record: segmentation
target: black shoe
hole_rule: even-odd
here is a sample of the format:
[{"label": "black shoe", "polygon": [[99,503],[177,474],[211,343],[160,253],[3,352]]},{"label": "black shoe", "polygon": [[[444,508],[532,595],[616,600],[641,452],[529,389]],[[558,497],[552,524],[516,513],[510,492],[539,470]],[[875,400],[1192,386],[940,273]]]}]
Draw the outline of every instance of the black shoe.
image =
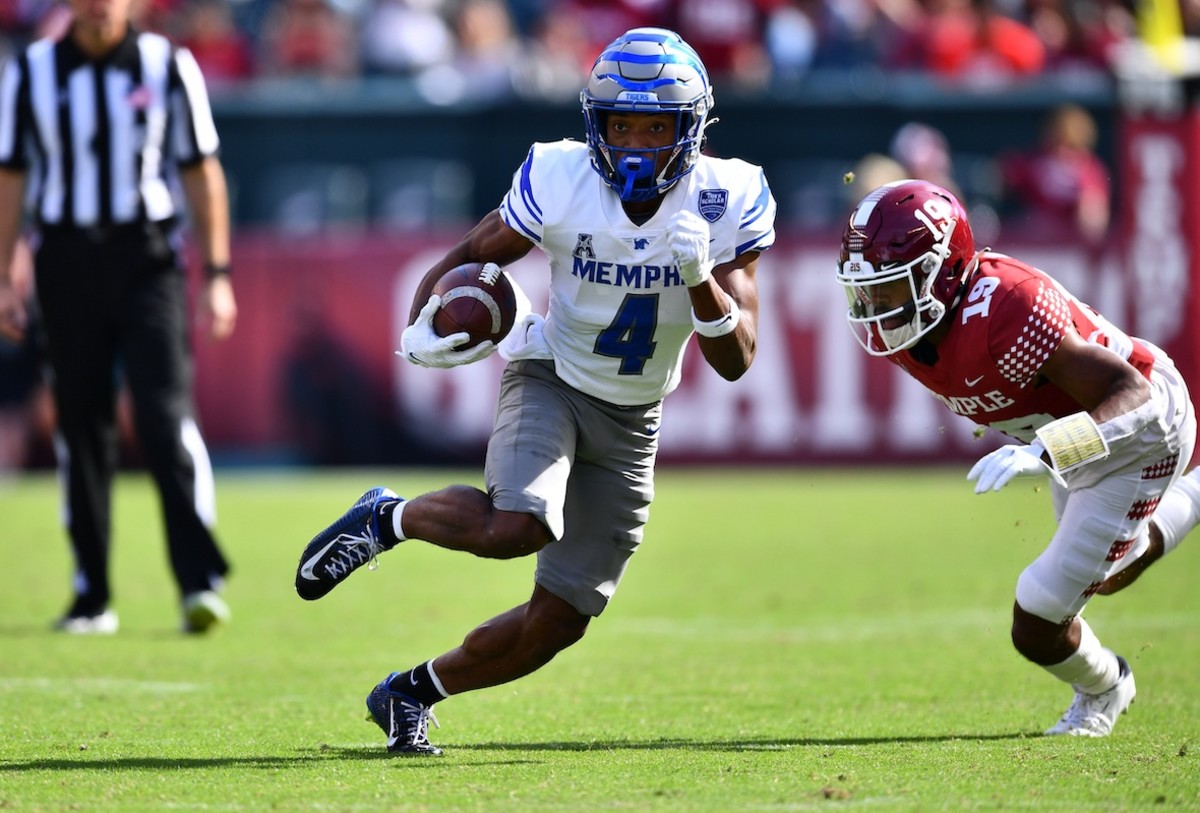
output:
[{"label": "black shoe", "polygon": [[368,491],[337,521],[313,538],[304,551],[296,574],[295,585],[298,595],[307,600],[314,600],[324,596],[362,565],[370,563],[373,570],[377,555],[395,545],[395,537],[388,528],[386,535],[381,535],[378,510],[381,504],[401,499],[392,491],[379,486]]},{"label": "black shoe", "polygon": [[442,750],[429,742],[427,735],[429,723],[439,726],[431,706],[424,705],[407,695],[390,690],[389,683],[398,673],[394,672],[378,684],[365,699],[370,715],[369,719],[376,723],[388,737],[387,750],[392,753],[414,754],[435,756],[442,755]]}]

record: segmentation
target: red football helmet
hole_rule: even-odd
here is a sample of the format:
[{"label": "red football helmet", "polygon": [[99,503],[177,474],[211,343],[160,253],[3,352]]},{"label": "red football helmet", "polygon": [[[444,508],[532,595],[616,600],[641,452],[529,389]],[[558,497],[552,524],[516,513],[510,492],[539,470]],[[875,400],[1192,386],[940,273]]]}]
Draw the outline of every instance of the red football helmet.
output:
[{"label": "red football helmet", "polygon": [[[871,355],[886,356],[910,347],[937,326],[962,297],[965,280],[974,266],[975,246],[967,214],[954,195],[933,183],[917,180],[902,180],[879,187],[863,198],[850,215],[842,237],[837,279],[845,288],[849,304],[847,319],[859,342]],[[908,285],[908,297],[883,296],[883,286],[904,281]]]}]

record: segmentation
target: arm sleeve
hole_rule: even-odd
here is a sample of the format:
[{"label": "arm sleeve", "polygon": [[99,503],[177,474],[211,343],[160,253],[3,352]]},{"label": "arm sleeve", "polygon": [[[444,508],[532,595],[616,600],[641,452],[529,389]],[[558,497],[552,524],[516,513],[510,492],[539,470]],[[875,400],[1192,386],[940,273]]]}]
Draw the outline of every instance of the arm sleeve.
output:
[{"label": "arm sleeve", "polygon": [[746,204],[740,217],[735,252],[735,256],[752,251],[765,251],[775,243],[775,233],[774,224],[776,213],[776,204],[761,168],[755,168],[757,172],[746,196]]},{"label": "arm sleeve", "polygon": [[544,226],[543,210],[536,194],[535,159],[538,153],[537,144],[530,149],[524,162],[514,174],[511,188],[502,202],[500,208],[500,216],[508,226],[524,235],[537,245],[541,246]]},{"label": "arm sleeve", "polygon": [[16,170],[26,170],[30,164],[25,142],[26,133],[30,124],[30,110],[28,104],[23,103],[27,83],[24,78],[27,72],[22,69],[21,60],[14,58],[5,63],[0,74],[0,166]]},{"label": "arm sleeve", "polygon": [[988,341],[990,352],[1001,374],[1010,382],[1025,387],[1035,378],[1051,355],[1058,349],[1068,332],[1075,330],[1068,301],[1058,288],[1038,280],[1033,280],[1017,286],[998,303],[998,310],[992,318]]},{"label": "arm sleeve", "polygon": [[174,49],[172,56],[169,82],[171,122],[170,140],[173,156],[180,165],[187,166],[196,164],[207,157],[217,155],[220,146],[203,77],[194,57],[186,48]]}]

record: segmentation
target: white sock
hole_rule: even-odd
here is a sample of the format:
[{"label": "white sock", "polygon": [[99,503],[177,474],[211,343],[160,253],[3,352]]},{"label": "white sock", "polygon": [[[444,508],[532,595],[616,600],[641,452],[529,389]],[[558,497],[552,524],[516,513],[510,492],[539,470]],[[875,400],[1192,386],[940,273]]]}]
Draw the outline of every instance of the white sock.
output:
[{"label": "white sock", "polygon": [[1081,635],[1079,649],[1061,663],[1043,667],[1052,675],[1088,694],[1100,694],[1115,686],[1120,676],[1120,666],[1114,653],[1103,647],[1085,620],[1080,616]]},{"label": "white sock", "polygon": [[1171,552],[1200,522],[1200,469],[1199,467],[1177,481],[1163,496],[1153,516],[1152,520],[1162,533],[1164,548],[1164,555]]},{"label": "white sock", "polygon": [[403,531],[401,521],[403,510],[408,505],[408,500],[401,500],[394,508],[392,514],[392,529],[398,541],[403,541],[408,538]]}]

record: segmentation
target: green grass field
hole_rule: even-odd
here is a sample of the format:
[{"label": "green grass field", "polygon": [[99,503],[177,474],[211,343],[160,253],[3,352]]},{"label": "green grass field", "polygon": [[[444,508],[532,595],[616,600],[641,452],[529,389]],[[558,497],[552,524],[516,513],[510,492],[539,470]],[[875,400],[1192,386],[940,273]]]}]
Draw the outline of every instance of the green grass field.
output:
[{"label": "green grass field", "polygon": [[960,470],[662,470],[646,540],[613,603],[581,642],[529,679],[444,701],[432,739],[447,750],[443,758],[388,758],[380,732],[365,720],[364,696],[380,677],[452,648],[472,626],[528,598],[533,561],[490,562],[409,542],[316,604],[299,601],[291,584],[303,544],[371,484],[384,483],[407,495],[477,475],[442,471],[217,473],[221,535],[237,570],[227,590],[235,621],[207,638],[182,637],[153,492],[144,476],[124,476],[116,490],[114,583],[122,631],[110,638],[70,638],[48,630],[69,599],[69,561],[51,476],[24,477],[0,483],[0,524],[5,563],[0,570],[0,811],[748,810],[1005,811],[1200,810],[1200,534],[1122,595],[1096,599],[1086,613],[1103,642],[1127,656],[1137,675],[1139,698],[1111,738],[1089,741],[1041,738],[1071,699],[1069,690],[1014,654],[1007,637],[1015,578],[1052,532],[1048,498],[1033,481],[1019,481],[1001,493],[975,497]]}]

